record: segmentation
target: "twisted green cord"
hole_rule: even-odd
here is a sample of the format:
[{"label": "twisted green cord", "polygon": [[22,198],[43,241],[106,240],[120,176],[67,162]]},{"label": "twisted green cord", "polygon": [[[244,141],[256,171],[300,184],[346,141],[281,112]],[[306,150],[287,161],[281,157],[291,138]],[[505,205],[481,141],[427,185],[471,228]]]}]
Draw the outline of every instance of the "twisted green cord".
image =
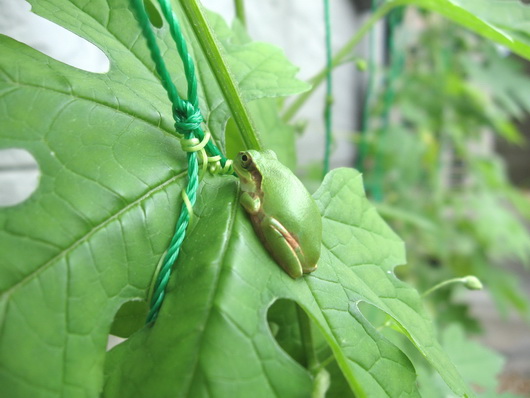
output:
[{"label": "twisted green cord", "polygon": [[332,88],[332,70],[333,66],[332,59],[331,36],[330,9],[329,0],[324,0],[325,27],[326,35],[326,61],[327,65],[326,74],[326,94],[324,115],[325,119],[325,130],[326,134],[323,173],[324,177],[328,173],[330,166],[330,157],[332,137],[332,107],[333,103]]},{"label": "twisted green cord", "polygon": [[[182,60],[184,69],[188,84],[188,101],[197,109],[199,109],[198,103],[197,82],[195,75],[195,69],[193,61],[187,49],[187,46],[176,16],[172,10],[169,0],[159,0],[162,12],[169,25],[171,35],[176,44],[180,56]],[[218,148],[214,145],[212,141],[208,140],[205,147],[206,151],[210,154],[210,157],[216,157],[215,160],[219,160],[223,169],[222,172],[229,172],[229,168],[227,166],[227,160]],[[204,137],[204,132],[200,130],[196,132],[201,141]],[[215,168],[210,170],[214,172]]]},{"label": "twisted green cord", "polygon": [[[365,161],[368,151],[367,138],[366,136],[370,127],[369,110],[375,86],[375,35],[372,29],[369,35],[369,46],[368,69],[368,80],[365,94],[363,99],[360,125],[359,138],[355,163],[355,168],[361,172],[365,172]],[[371,0],[371,11],[372,15],[375,15],[377,7],[377,0]]]},{"label": "twisted green cord", "polygon": [[195,77],[195,70],[193,61],[187,49],[187,46],[180,28],[178,24],[176,16],[172,10],[171,6],[168,0],[158,0],[164,17],[167,21],[169,25],[171,35],[177,47],[178,52],[182,60],[183,65],[188,84],[187,93],[187,99],[197,110],[198,106],[197,81]]},{"label": "twisted green cord", "polygon": [[[180,248],[185,238],[187,226],[189,225],[190,213],[187,206],[182,206],[175,232],[165,256],[163,263],[156,280],[155,289],[152,295],[149,312],[146,319],[146,325],[156,320],[163,301],[165,297],[165,290],[170,278],[172,266],[176,260],[180,251]],[[195,152],[188,152],[188,186],[185,192],[192,208],[196,200],[196,194],[198,186],[198,164]]]},{"label": "twisted green cord", "polygon": [[[203,119],[198,104],[197,83],[194,66],[176,17],[167,0],[159,0],[162,12],[169,25],[171,34],[183,63],[184,70],[188,85],[187,100],[183,100],[179,95],[163,59],[148,17],[143,0],[131,0],[135,8],[142,31],[145,37],[158,74],[172,104],[175,130],[182,135],[180,139],[182,148],[187,152],[188,170],[188,182],[185,192],[186,199],[185,204],[181,209],[175,232],[165,256],[156,280],[150,304],[150,308],[146,321],[146,325],[156,320],[165,296],[165,290],[171,274],[172,267],[178,256],[182,244],[186,235],[186,230],[190,222],[191,212],[196,200],[199,178],[199,171],[197,151],[202,151],[203,167],[208,161],[214,164],[209,168],[213,172],[229,172],[230,163],[210,140],[210,135],[204,133],[201,126]],[[204,153],[204,149],[210,154],[210,159]]]},{"label": "twisted green cord", "polygon": [[[187,47],[176,17],[171,8],[169,1],[165,0],[159,0],[162,12],[170,27],[170,32],[175,43],[182,61],[188,85],[188,101],[181,99],[173,82],[160,51],[156,38],[152,30],[151,25],[142,0],[132,0],[132,3],[135,8],[140,25],[149,47],[152,58],[155,64],[156,70],[160,77],[163,85],[173,106],[173,116],[175,119],[175,127],[177,132],[193,130],[201,141],[204,137],[204,133],[200,127],[203,120],[198,104],[197,83],[193,61],[187,50]],[[206,145],[205,149],[211,157],[218,157],[216,160],[220,161],[221,172],[228,172],[227,159],[210,139]]]},{"label": "twisted green cord", "polygon": [[[384,78],[385,91],[383,97],[383,102],[382,125],[381,136],[388,134],[391,123],[390,116],[394,101],[395,95],[395,83],[402,71],[403,67],[403,54],[396,46],[396,38],[395,36],[397,27],[402,23],[404,7],[399,7],[394,9],[387,15],[386,20],[388,32],[387,46],[390,66]],[[371,189],[372,196],[374,200],[379,202],[383,201],[383,190],[385,167],[383,158],[380,151],[375,150],[375,155],[373,170],[373,183]]]}]

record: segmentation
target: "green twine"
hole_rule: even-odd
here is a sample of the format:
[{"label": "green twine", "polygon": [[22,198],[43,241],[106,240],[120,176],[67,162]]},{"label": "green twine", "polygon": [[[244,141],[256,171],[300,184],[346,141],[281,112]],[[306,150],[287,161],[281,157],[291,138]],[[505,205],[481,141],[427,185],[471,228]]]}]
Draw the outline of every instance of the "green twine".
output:
[{"label": "green twine", "polygon": [[[369,46],[368,69],[368,80],[363,102],[362,105],[362,109],[360,125],[359,138],[357,153],[355,161],[355,168],[361,172],[365,172],[365,161],[368,149],[367,139],[366,135],[370,127],[369,110],[375,86],[375,35],[372,28],[369,35]],[[377,0],[372,0],[371,5],[371,13],[374,14],[377,8]]]},{"label": "green twine", "polygon": [[[196,198],[199,181],[199,168],[197,152],[199,152],[203,166],[203,172],[208,165],[211,173],[226,173],[231,172],[231,162],[224,157],[216,146],[211,142],[209,133],[205,134],[201,127],[203,118],[198,105],[197,80],[195,76],[195,68],[176,17],[172,10],[168,0],[159,0],[162,13],[169,25],[171,35],[176,44],[177,49],[182,61],[187,82],[187,101],[180,97],[167,69],[146,11],[143,0],[131,0],[135,8],[142,31],[145,37],[158,74],[172,104],[175,130],[181,142],[182,149],[187,152],[188,170],[188,182],[184,195],[184,204],[181,208],[175,232],[166,253],[155,283],[146,324],[155,322],[165,296],[165,290],[171,274],[172,267],[177,258],[189,224]],[[209,158],[206,153],[210,154]]]},{"label": "green twine", "polygon": [[[402,20],[404,7],[400,7],[392,11],[386,19],[388,28],[388,47],[390,70],[384,77],[385,90],[383,100],[382,128],[381,133],[387,133],[390,126],[390,113],[393,103],[395,95],[395,81],[399,76],[402,70],[403,61],[395,46],[395,30]],[[373,30],[370,34],[369,78],[362,108],[362,116],[360,128],[360,137],[355,166],[361,172],[365,171],[367,158],[370,150],[367,135],[370,129],[370,120],[369,113],[375,86],[375,36]],[[377,150],[372,148],[371,152],[375,154],[372,170],[372,175],[367,181],[367,190],[370,195],[375,201],[380,202],[383,200],[384,158],[382,159]],[[372,0],[372,14],[378,9],[378,0]]]},{"label": "green twine", "polygon": [[390,69],[385,77],[386,89],[384,95],[383,126],[384,130],[388,130],[390,123],[390,115],[395,96],[395,83],[402,71],[404,59],[401,53],[396,46],[396,38],[395,36],[396,30],[402,20],[404,11],[403,7],[399,7],[399,8],[392,10],[387,17],[388,35],[388,50],[390,62]]},{"label": "green twine", "polygon": [[[391,11],[386,18],[387,28],[388,28],[387,49],[389,56],[389,62],[390,66],[384,78],[385,90],[383,99],[382,129],[381,134],[388,134],[391,121],[390,116],[394,101],[395,95],[395,83],[402,71],[404,59],[402,54],[397,48],[395,34],[397,28],[403,19],[404,7],[400,7]],[[383,198],[384,163],[384,159],[382,159],[380,151],[375,151],[376,157],[374,163],[373,176],[372,196],[375,201],[381,202]]]},{"label": "green twine", "polygon": [[245,28],[246,26],[246,16],[245,9],[244,0],[234,0],[235,8],[236,17],[241,23]]},{"label": "green twine", "polygon": [[324,114],[325,122],[325,147],[323,171],[324,176],[328,173],[330,166],[330,158],[332,135],[332,107],[333,103],[332,88],[332,70],[333,66],[332,62],[331,34],[330,11],[329,0],[324,0],[325,27],[326,59],[326,94]]}]

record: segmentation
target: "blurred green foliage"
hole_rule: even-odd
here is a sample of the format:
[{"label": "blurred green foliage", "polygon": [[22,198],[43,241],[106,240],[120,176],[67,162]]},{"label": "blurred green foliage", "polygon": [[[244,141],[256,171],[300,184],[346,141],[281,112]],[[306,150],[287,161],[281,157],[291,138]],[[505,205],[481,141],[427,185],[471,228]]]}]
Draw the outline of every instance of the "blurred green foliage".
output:
[{"label": "blurred green foliage", "polygon": [[[389,67],[371,110],[371,127],[361,138],[366,149],[362,169],[369,193],[384,192],[377,207],[407,244],[408,267],[401,270],[403,277],[414,282],[421,292],[446,279],[472,274],[478,276],[492,295],[499,310],[504,314],[512,307],[526,318],[529,308],[529,300],[520,287],[516,276],[505,265],[514,260],[527,264],[530,253],[530,236],[524,222],[530,215],[529,200],[507,179],[503,159],[494,151],[493,142],[499,139],[522,145],[524,141],[516,122],[527,116],[530,105],[530,81],[523,71],[519,60],[497,45],[430,13],[415,13],[416,30],[405,20],[394,33],[395,43]],[[458,285],[453,285],[428,296],[441,324],[458,320],[472,332],[481,328],[468,314],[465,306],[451,300]],[[388,107],[389,90],[393,100]]]},{"label": "blurred green foliage", "polygon": [[[362,171],[367,191],[378,210],[406,243],[408,265],[397,269],[399,276],[415,285],[420,292],[426,292],[440,284],[432,293],[424,295],[424,301],[433,314],[445,349],[465,379],[481,397],[514,396],[507,393],[500,395],[497,377],[501,372],[504,361],[500,355],[470,339],[470,335],[482,332],[483,326],[470,313],[468,305],[460,300],[463,283],[442,283],[469,275],[477,275],[494,300],[501,316],[515,309],[524,319],[529,319],[530,302],[510,264],[515,262],[527,265],[530,259],[530,236],[526,223],[530,218],[530,200],[508,180],[503,159],[495,151],[495,142],[501,139],[520,146],[527,145],[517,125],[530,114],[530,80],[524,71],[522,61],[503,47],[430,12],[398,8],[387,17],[385,51],[388,56],[388,64],[368,77],[367,101],[359,134],[354,135],[357,152],[356,166]],[[409,356],[417,372],[419,389],[423,396],[446,396],[449,392],[427,362],[412,349],[402,328],[384,313],[369,305],[361,305],[362,314],[383,334]],[[307,171],[308,179],[318,179],[319,167],[313,164]],[[341,383],[335,380],[330,391],[342,397]],[[336,373],[332,364],[327,368],[333,380]],[[374,90],[369,81],[377,82]]]}]

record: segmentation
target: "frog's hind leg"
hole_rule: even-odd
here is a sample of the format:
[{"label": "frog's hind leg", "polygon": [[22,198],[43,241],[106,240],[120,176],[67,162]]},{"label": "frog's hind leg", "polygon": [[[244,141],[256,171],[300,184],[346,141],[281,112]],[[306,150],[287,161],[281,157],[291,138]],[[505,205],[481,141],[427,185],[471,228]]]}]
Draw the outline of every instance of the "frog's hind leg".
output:
[{"label": "frog's hind leg", "polygon": [[262,233],[263,237],[266,241],[270,253],[275,260],[293,279],[302,276],[303,272],[302,264],[303,256],[302,252],[298,243],[284,227],[281,223],[274,219],[271,219],[262,221]]}]

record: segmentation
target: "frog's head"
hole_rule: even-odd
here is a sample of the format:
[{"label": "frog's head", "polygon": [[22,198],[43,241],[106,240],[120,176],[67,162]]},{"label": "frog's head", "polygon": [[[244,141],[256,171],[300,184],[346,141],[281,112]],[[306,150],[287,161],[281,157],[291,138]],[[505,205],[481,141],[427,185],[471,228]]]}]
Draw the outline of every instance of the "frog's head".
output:
[{"label": "frog's head", "polygon": [[252,175],[257,172],[259,172],[256,162],[259,162],[260,154],[258,151],[251,150],[239,152],[233,163],[234,170],[240,179],[243,184],[247,184],[251,183],[254,179]]},{"label": "frog's head", "polygon": [[237,174],[241,181],[242,187],[244,191],[257,191],[260,187],[264,165],[271,160],[277,160],[276,154],[270,150],[259,151],[253,150],[239,152],[239,153],[235,159],[233,165],[235,173]]}]

